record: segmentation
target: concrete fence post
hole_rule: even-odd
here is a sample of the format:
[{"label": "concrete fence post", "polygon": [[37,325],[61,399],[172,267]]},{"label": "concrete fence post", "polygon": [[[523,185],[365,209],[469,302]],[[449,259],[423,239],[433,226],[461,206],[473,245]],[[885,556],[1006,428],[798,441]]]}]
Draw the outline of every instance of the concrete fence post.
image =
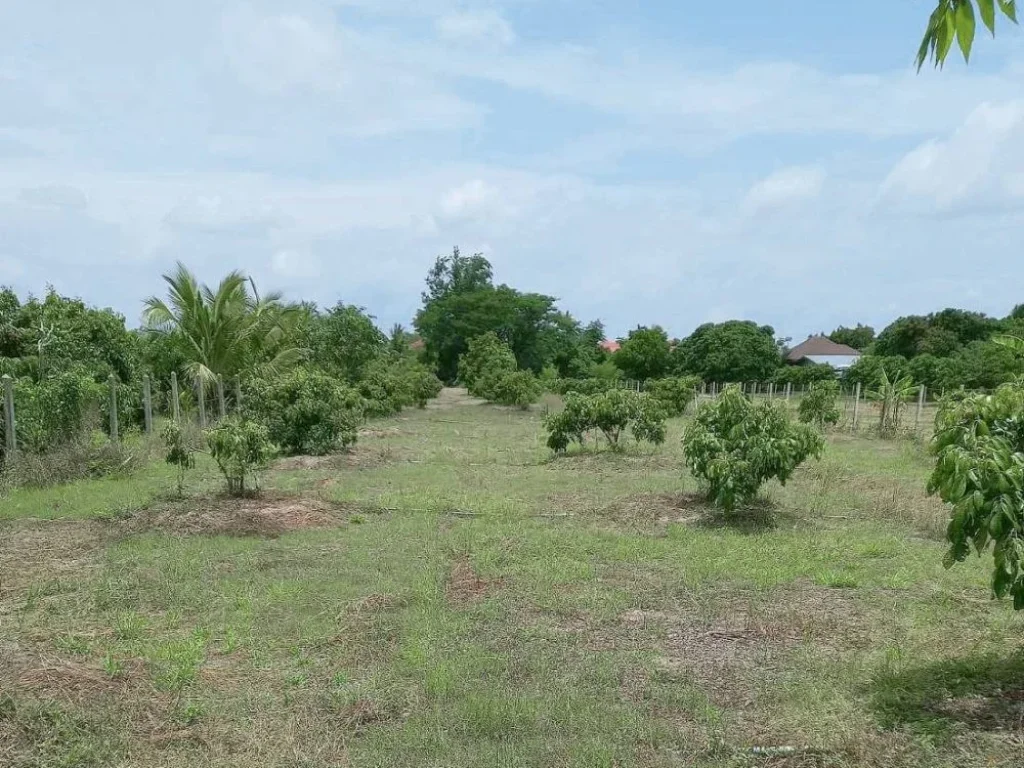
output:
[{"label": "concrete fence post", "polygon": [[240,378],[235,378],[234,384],[235,398],[235,408],[236,412],[240,412],[242,407],[243,397]]},{"label": "concrete fence post", "polygon": [[216,387],[218,400],[219,414],[221,420],[227,416],[226,402],[223,378],[222,376],[218,376],[216,382]]},{"label": "concrete fence post", "polygon": [[175,422],[180,421],[180,410],[179,393],[177,376],[175,372],[171,372],[171,407],[172,417]]},{"label": "concrete fence post", "polygon": [[206,429],[207,425],[205,395],[205,388],[201,378],[197,378],[196,382],[199,422],[201,429]]},{"label": "concrete fence post", "polygon": [[861,385],[858,381],[855,388],[855,397],[852,422],[852,427],[853,431],[856,431],[858,422],[859,407],[861,392]]},{"label": "concrete fence post", "polygon": [[118,399],[118,381],[115,375],[111,374],[108,379],[109,391],[109,421],[110,439],[114,442],[119,442]]},{"label": "concrete fence post", "polygon": [[919,393],[915,419],[915,433],[919,430],[923,409],[926,395],[926,387],[922,384],[919,389]]},{"label": "concrete fence post", "polygon": [[787,402],[790,401],[792,392],[792,382],[787,382],[785,390],[785,398]]},{"label": "concrete fence post", "polygon": [[5,447],[8,458],[12,456],[16,453],[17,446],[14,402],[14,381],[10,376],[5,374],[2,378],[3,392],[3,400],[5,428]]},{"label": "concrete fence post", "polygon": [[147,374],[143,376],[143,396],[144,418],[145,431],[147,435],[153,434],[153,429],[152,394],[150,376]]}]

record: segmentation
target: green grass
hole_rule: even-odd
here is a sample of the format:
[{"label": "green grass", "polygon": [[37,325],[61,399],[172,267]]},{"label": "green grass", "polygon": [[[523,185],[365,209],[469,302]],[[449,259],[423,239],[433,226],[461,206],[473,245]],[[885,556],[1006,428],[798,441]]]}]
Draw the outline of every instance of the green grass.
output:
[{"label": "green grass", "polygon": [[544,448],[539,413],[466,405],[447,393],[440,406],[374,424],[351,456],[282,464],[267,477],[269,514],[300,502],[332,511],[329,521],[272,536],[202,535],[195,527],[146,529],[145,514],[168,509],[239,515],[238,509],[210,495],[218,479],[206,462],[191,477],[192,500],[172,502],[174,470],[155,463],[130,478],[96,480],[53,489],[14,492],[0,503],[0,765],[25,766],[864,766],[1019,766],[1024,658],[1020,653],[1022,622],[1009,605],[988,600],[988,559],[942,569],[944,509],[923,493],[929,459],[917,445],[835,435],[822,461],[802,468],[787,487],[768,486],[762,503],[727,520],[705,506],[682,466],[678,421],[666,446],[617,454],[584,452],[553,460]]}]

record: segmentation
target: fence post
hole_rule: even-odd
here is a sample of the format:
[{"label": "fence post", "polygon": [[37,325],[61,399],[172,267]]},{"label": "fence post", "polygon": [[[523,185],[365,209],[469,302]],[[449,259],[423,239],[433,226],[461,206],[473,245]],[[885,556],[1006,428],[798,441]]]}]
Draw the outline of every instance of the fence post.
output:
[{"label": "fence post", "polygon": [[117,390],[118,382],[116,376],[111,373],[108,380],[109,390],[109,411],[110,439],[114,442],[119,442],[118,404]]},{"label": "fence post", "polygon": [[243,397],[240,379],[236,377],[234,382],[235,396],[235,407],[237,413],[241,411]]},{"label": "fence post", "polygon": [[143,395],[144,417],[145,431],[147,435],[152,434],[153,428],[153,420],[150,376],[147,374],[143,376]]},{"label": "fence post", "polygon": [[222,419],[227,416],[225,392],[223,378],[222,376],[218,376],[216,383],[220,418]]},{"label": "fence post", "polygon": [[176,422],[180,421],[180,408],[178,382],[176,372],[171,371],[171,388],[172,414],[173,420]]},{"label": "fence post", "polygon": [[14,384],[13,380],[10,376],[5,374],[2,378],[4,405],[5,433],[5,444],[7,456],[11,457],[15,454],[17,446],[16,437],[16,428],[14,404]]},{"label": "fence post", "polygon": [[788,382],[786,385],[785,394],[785,398],[788,403],[791,399],[792,389],[792,382]]},{"label": "fence post", "polygon": [[915,434],[919,429],[925,399],[926,387],[922,384],[919,389],[919,394],[915,419]]},{"label": "fence post", "polygon": [[196,383],[199,420],[201,429],[205,429],[207,425],[205,397],[205,390],[203,382],[201,378],[197,378]]},{"label": "fence post", "polygon": [[855,398],[852,423],[852,430],[856,432],[859,412],[859,406],[861,391],[861,385],[858,381],[855,388]]}]

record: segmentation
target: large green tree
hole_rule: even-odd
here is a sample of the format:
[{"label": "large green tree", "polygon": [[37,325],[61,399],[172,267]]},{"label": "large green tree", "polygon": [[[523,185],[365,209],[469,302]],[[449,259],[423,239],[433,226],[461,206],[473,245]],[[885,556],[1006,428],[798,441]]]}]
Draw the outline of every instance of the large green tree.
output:
[{"label": "large green tree", "polygon": [[676,367],[679,372],[700,376],[704,381],[731,382],[764,381],[769,380],[782,361],[773,327],[760,326],[750,321],[733,320],[717,324],[708,323],[697,328],[693,334],[679,343],[676,349]]},{"label": "large green tree", "polygon": [[986,340],[1003,328],[1004,324],[981,313],[951,308],[927,315],[915,315],[900,317],[884,329],[878,336],[871,350],[875,354],[883,356],[900,356],[910,359],[919,354],[929,354],[939,357],[949,357],[963,347],[973,342]]},{"label": "large green tree", "polygon": [[834,343],[846,345],[858,350],[864,350],[875,340],[875,332],[874,328],[858,323],[856,327],[850,327],[840,326],[828,335]]},{"label": "large green tree", "polygon": [[385,353],[388,341],[384,334],[377,328],[372,317],[364,309],[340,302],[327,312],[314,314],[311,323],[309,347],[311,362],[355,382],[365,366]]},{"label": "large green tree", "polygon": [[626,339],[622,341],[620,348],[611,359],[627,378],[643,381],[663,377],[669,372],[671,363],[671,345],[667,334],[659,325],[650,328],[640,327],[630,332]]},{"label": "large green tree", "polygon": [[442,380],[453,382],[457,378],[459,357],[467,350],[469,340],[492,331],[512,349],[520,368],[539,372],[546,362],[547,341],[557,324],[558,313],[552,297],[531,293],[523,293],[504,285],[494,286],[491,280],[491,266],[481,255],[462,257],[457,251],[451,256],[438,258],[428,275],[423,307],[417,314],[414,325],[425,346],[424,355]]},{"label": "large green tree", "polygon": [[27,376],[39,380],[60,373],[72,366],[85,370],[97,381],[104,381],[112,372],[124,383],[137,376],[139,365],[139,345],[135,336],[126,327],[124,318],[111,310],[89,307],[80,299],[63,297],[50,287],[42,299],[30,297],[23,304],[11,289],[0,289],[0,368],[17,376]]},{"label": "large green tree", "polygon": [[996,27],[997,9],[1014,24],[1017,20],[1015,0],[940,0],[929,19],[916,59],[918,70],[930,59],[937,67],[943,66],[955,39],[965,60],[969,61],[977,29],[977,18],[980,17],[982,23],[994,37]]},{"label": "large green tree", "polygon": [[305,357],[306,350],[295,345],[295,327],[301,316],[301,307],[284,303],[280,293],[258,294],[250,280],[240,272],[232,271],[214,288],[200,284],[184,264],[178,263],[175,272],[163,276],[169,290],[165,300],[155,296],[145,299],[144,322],[150,332],[171,337],[179,344],[187,361],[184,372],[193,379],[212,382],[219,376],[238,376],[260,371],[267,373],[281,372]]}]

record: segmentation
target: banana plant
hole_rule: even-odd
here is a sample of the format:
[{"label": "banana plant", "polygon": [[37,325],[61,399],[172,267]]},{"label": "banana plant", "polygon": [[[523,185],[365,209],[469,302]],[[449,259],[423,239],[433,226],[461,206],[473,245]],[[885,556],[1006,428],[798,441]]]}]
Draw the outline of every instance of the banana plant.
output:
[{"label": "banana plant", "polygon": [[894,437],[898,432],[906,404],[913,396],[915,385],[911,377],[898,370],[892,376],[882,367],[876,388],[867,392],[867,397],[880,403],[879,435],[883,437]]}]

